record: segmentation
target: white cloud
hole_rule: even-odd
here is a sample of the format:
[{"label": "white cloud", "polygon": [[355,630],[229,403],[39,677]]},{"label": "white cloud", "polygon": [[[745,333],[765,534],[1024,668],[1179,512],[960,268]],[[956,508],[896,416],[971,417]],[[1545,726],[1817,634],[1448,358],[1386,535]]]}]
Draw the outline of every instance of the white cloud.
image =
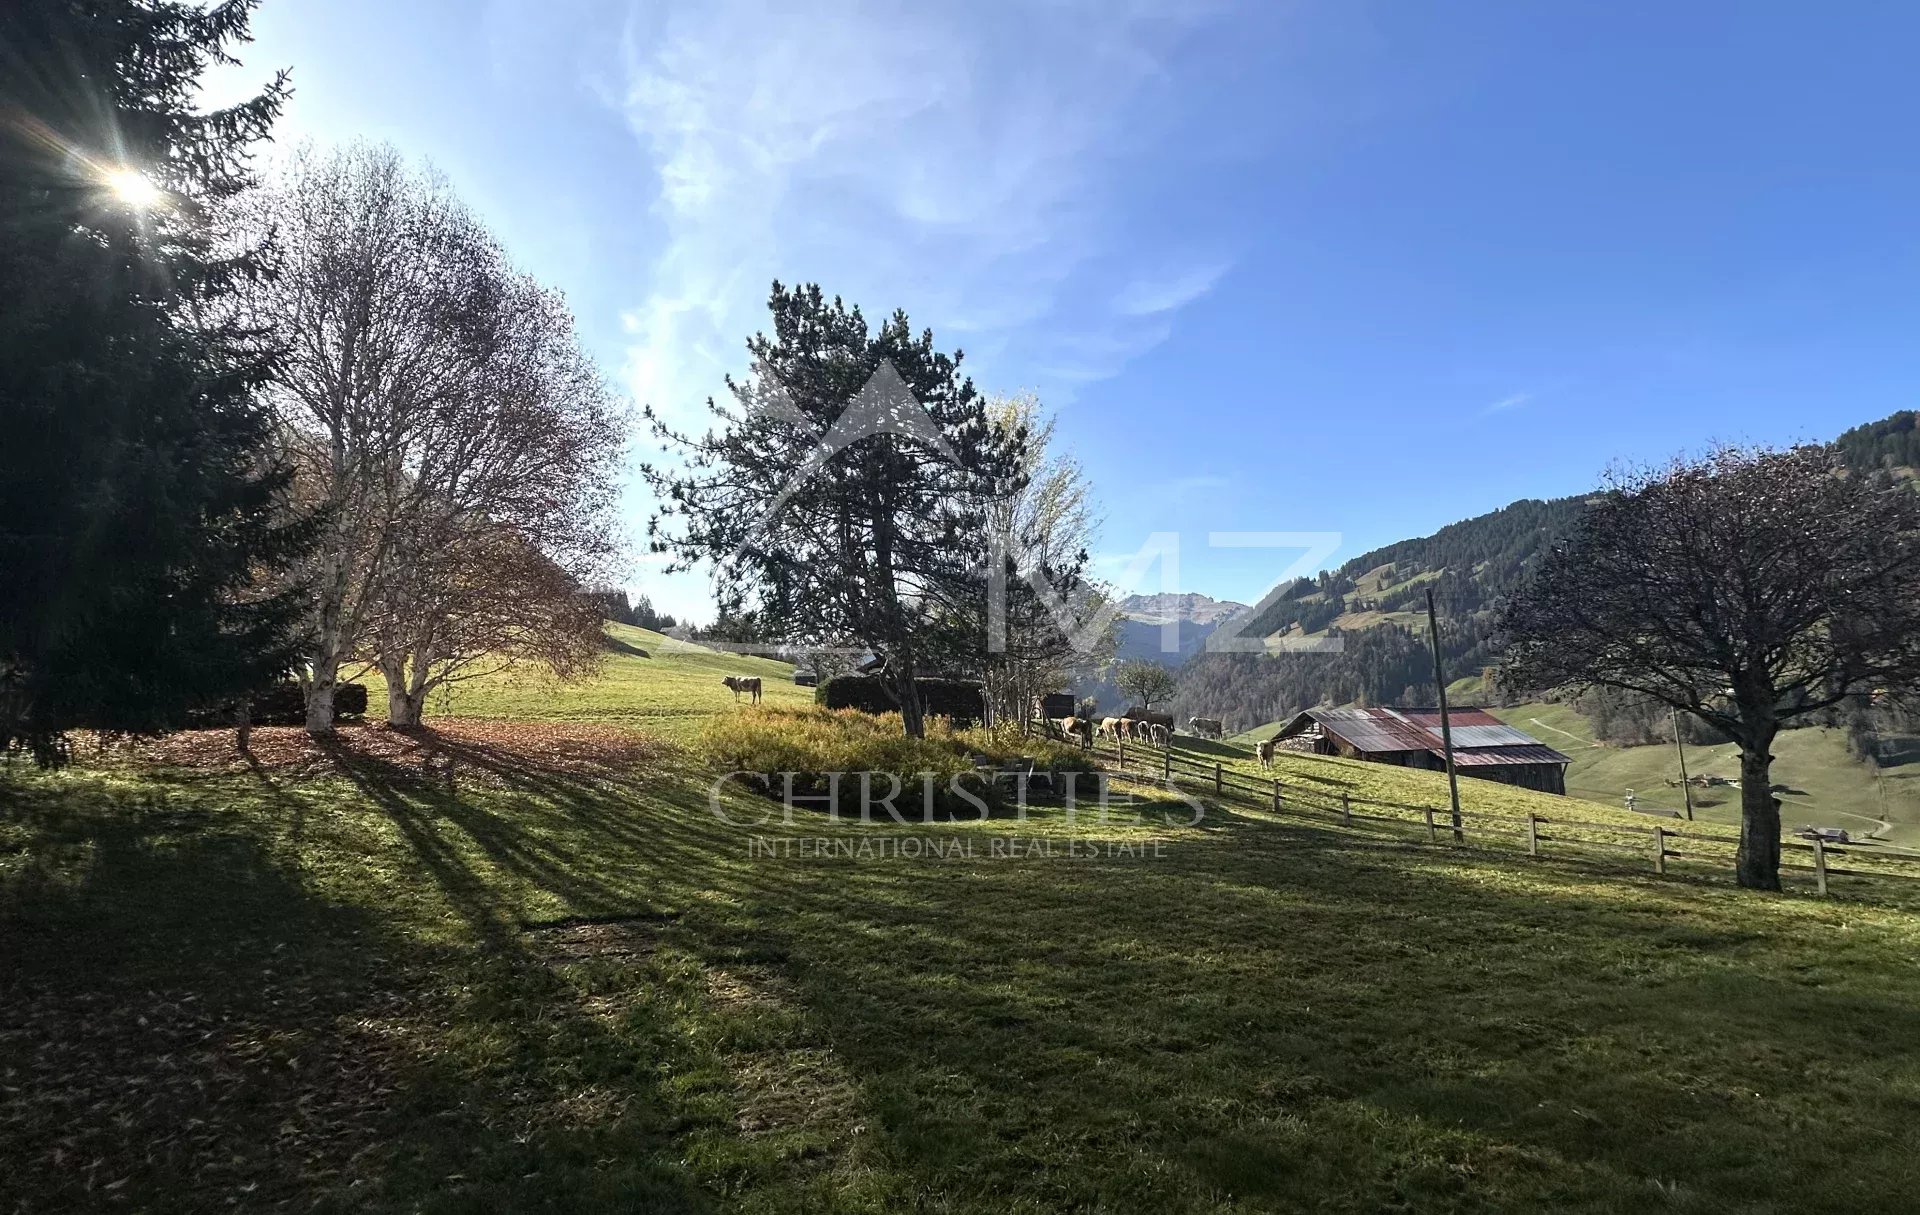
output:
[{"label": "white cloud", "polygon": [[1227,489],[1233,484],[1228,477],[1210,474],[1198,474],[1175,478],[1157,483],[1148,490],[1148,497],[1160,501],[1183,500],[1199,495]]},{"label": "white cloud", "polygon": [[[964,347],[970,372],[985,386],[1031,385],[1057,406],[1166,339],[1179,308],[1208,291],[1229,267],[1224,260],[1185,265],[1128,238],[1118,171],[1165,115],[1172,86],[1157,52],[1215,13],[1177,0],[1067,0],[988,14],[975,7],[818,1],[771,5],[712,0],[672,0],[631,10],[620,42],[620,83],[600,93],[626,119],[654,174],[641,222],[659,241],[643,291],[622,314],[628,341],[624,372],[631,393],[676,426],[705,427],[704,400],[723,392],[722,375],[745,370],[744,338],[765,326],[769,283],[813,281],[870,310],[904,308],[947,347]],[[647,572],[657,598],[693,609],[705,578]]]},{"label": "white cloud", "polygon": [[1525,391],[1514,393],[1491,403],[1482,410],[1483,416],[1509,411],[1530,404],[1534,398],[1533,394]]},{"label": "white cloud", "polygon": [[[1129,109],[1165,86],[1165,71],[1150,48],[1169,42],[1191,18],[1151,7],[1073,0],[992,18],[968,8],[948,12],[926,5],[671,3],[634,12],[624,34],[625,87],[615,100],[651,159],[658,190],[646,203],[663,236],[646,292],[625,314],[631,340],[625,373],[637,398],[678,419],[718,389],[721,370],[740,366],[745,335],[764,325],[767,284],[812,280],[874,310],[899,306],[971,355],[976,375],[1009,358],[1061,388],[1106,376],[1167,335],[1166,315],[1208,290],[1227,266],[1212,263],[1133,282],[1117,309],[1077,306],[1075,276],[1093,264],[1135,256],[1118,234],[1111,170],[1136,133]],[[1108,270],[1105,281],[1136,279]]]},{"label": "white cloud", "polygon": [[1121,313],[1132,316],[1148,316],[1176,310],[1196,300],[1210,291],[1230,267],[1225,262],[1210,262],[1189,267],[1167,277],[1136,280],[1120,293],[1116,306]]}]

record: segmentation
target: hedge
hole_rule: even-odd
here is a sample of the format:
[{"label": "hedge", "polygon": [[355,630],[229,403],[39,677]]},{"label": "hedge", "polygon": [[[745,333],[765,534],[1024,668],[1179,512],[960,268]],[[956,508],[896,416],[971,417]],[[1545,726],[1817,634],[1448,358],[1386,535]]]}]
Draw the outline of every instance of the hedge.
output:
[{"label": "hedge", "polygon": [[[956,726],[978,725],[985,717],[982,685],[974,681],[922,677],[915,680],[925,715],[950,718]],[[898,712],[899,705],[884,680],[873,675],[839,675],[827,681],[816,689],[816,703],[831,710],[852,709],[874,714]]]},{"label": "hedge", "polygon": [[[293,681],[282,681],[256,692],[252,698],[251,721],[253,725],[304,725],[306,721],[305,695],[300,685]],[[335,686],[334,720],[357,720],[365,715],[369,701],[367,686],[358,682],[344,682]],[[190,714],[185,728],[218,728],[234,724],[234,708]]]}]

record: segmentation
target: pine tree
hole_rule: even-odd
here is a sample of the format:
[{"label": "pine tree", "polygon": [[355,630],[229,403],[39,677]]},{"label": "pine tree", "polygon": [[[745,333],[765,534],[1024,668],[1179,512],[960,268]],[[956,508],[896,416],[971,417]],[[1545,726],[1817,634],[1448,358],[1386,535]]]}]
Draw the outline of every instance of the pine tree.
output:
[{"label": "pine tree", "polygon": [[27,747],[44,763],[62,757],[66,730],[82,727],[151,732],[240,697],[290,666],[294,592],[263,580],[302,540],[302,528],[283,524],[275,508],[285,476],[268,462],[270,429],[255,392],[271,370],[270,352],[225,307],[235,283],[266,271],[258,251],[225,252],[218,227],[222,202],[248,185],[248,148],[265,135],[287,92],[283,75],[252,100],[225,110],[200,113],[193,104],[199,75],[245,39],[251,3],[200,6],[126,0],[14,0],[0,25],[0,283],[0,571],[0,747]]},{"label": "pine tree", "polygon": [[685,562],[712,561],[721,618],[753,620],[756,641],[802,646],[862,646],[887,659],[883,673],[911,737],[924,731],[916,676],[978,661],[984,638],[967,634],[982,592],[988,504],[995,492],[1019,477],[1016,441],[990,425],[984,401],[959,369],[960,358],[936,350],[929,330],[915,335],[902,311],[873,328],[859,311],[809,285],[789,290],[775,282],[771,296],[772,330],[748,341],[756,372],[749,381],[731,381],[732,407],[712,406],[716,428],[697,438],[656,424],[657,437],[685,458],[685,466],[646,470],[665,517],[652,528],[655,547]]}]

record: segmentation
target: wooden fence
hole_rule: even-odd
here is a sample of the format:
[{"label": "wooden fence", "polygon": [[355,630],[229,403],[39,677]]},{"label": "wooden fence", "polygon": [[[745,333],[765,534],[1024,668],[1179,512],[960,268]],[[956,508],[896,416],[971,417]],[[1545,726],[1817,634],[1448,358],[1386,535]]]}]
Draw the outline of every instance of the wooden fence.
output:
[{"label": "wooden fence", "polygon": [[[1170,747],[1102,739],[1088,742],[1087,751],[1115,774],[1164,785],[1178,779],[1183,787],[1254,802],[1275,813],[1362,829],[1385,827],[1433,843],[1510,850],[1537,858],[1591,859],[1596,852],[1612,857],[1635,857],[1657,874],[1669,873],[1669,862],[1731,870],[1738,844],[1737,836],[1702,830],[1692,823],[1682,829],[1658,823],[1645,827],[1572,818],[1580,802],[1568,799],[1568,816],[1464,810],[1456,817],[1450,807],[1397,803],[1255,777],[1237,770],[1222,759],[1199,759]],[[1920,879],[1920,858],[1815,840],[1783,839],[1782,874],[1805,874],[1817,894],[1829,896],[1831,878]]]}]

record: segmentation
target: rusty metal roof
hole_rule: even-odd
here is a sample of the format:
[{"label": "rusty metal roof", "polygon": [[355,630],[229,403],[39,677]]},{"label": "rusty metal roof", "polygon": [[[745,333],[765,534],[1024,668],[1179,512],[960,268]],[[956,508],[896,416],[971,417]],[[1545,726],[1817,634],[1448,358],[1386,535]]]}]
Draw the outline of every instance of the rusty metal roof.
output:
[{"label": "rusty metal roof", "polygon": [[[1444,755],[1438,709],[1314,708],[1302,714],[1360,751],[1373,754],[1416,751]],[[1570,763],[1570,758],[1475,706],[1449,710],[1447,716],[1453,739],[1456,766]]]},{"label": "rusty metal roof", "polygon": [[1563,764],[1571,762],[1569,757],[1543,744],[1534,743],[1526,745],[1517,745],[1482,747],[1464,749],[1456,745],[1454,755],[1456,767],[1502,765],[1543,764]]},{"label": "rusty metal roof", "polygon": [[1325,730],[1338,736],[1359,750],[1374,753],[1428,750],[1437,743],[1423,728],[1378,709],[1366,708],[1309,709],[1307,714],[1320,723]]}]

